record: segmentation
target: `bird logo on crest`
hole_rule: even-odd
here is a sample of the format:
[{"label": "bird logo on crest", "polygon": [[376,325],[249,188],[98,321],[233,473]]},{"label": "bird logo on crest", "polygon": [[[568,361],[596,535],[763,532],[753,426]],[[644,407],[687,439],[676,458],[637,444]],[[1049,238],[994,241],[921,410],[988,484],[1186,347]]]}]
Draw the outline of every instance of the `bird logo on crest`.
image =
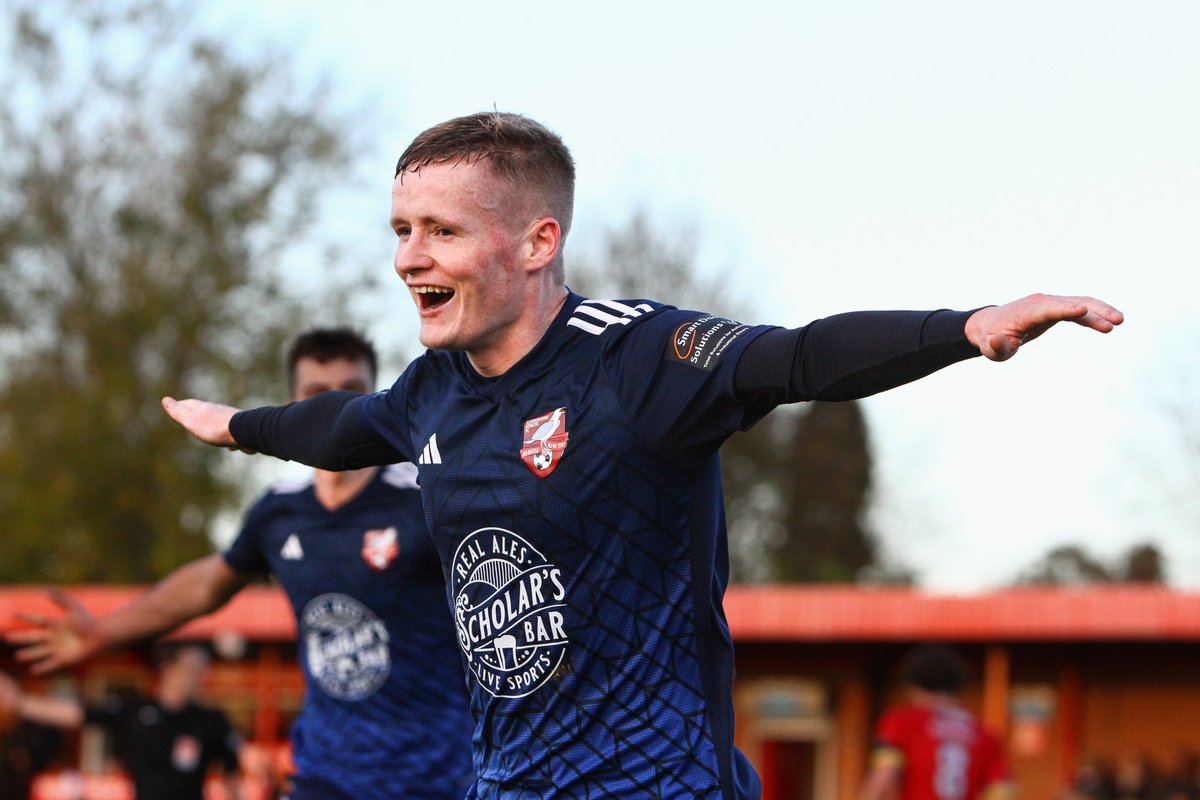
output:
[{"label": "bird logo on crest", "polygon": [[523,427],[523,439],[520,455],[522,460],[537,477],[543,478],[552,473],[561,459],[568,443],[568,436],[565,407],[561,407],[549,412],[525,421]]}]

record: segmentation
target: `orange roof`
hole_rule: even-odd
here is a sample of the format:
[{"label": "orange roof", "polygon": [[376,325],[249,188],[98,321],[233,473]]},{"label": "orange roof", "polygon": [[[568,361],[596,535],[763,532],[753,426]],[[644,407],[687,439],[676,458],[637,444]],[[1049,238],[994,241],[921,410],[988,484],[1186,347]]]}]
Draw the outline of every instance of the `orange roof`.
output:
[{"label": "orange roof", "polygon": [[[237,633],[251,641],[288,641],[294,639],[296,632],[293,613],[285,595],[279,587],[254,585],[243,589],[228,603],[214,613],[197,619],[180,628],[171,638],[205,640],[222,633]],[[0,586],[0,633],[26,624],[16,619],[17,612],[59,616],[63,613],[50,599],[45,586]],[[130,603],[145,591],[145,586],[99,586],[64,586],[65,592],[79,601],[93,614],[104,614]]]},{"label": "orange roof", "polygon": [[[861,641],[970,640],[1021,641],[1157,640],[1200,641],[1200,595],[1156,587],[1121,586],[1047,589],[1014,589],[975,595],[933,594],[911,589],[874,589],[849,586],[733,585],[726,594],[725,610],[735,641]],[[252,641],[288,641],[295,638],[295,620],[285,594],[276,586],[250,586],[217,612],[185,625],[174,638],[207,639],[218,633],[235,632]],[[0,585],[0,632],[20,626],[13,616],[18,612],[59,614],[43,587]],[[144,591],[144,587],[79,586],[66,589],[94,613],[105,613],[128,603]]]},{"label": "orange roof", "polygon": [[906,589],[873,589],[858,587],[785,586],[734,586],[726,593],[725,608],[734,641],[844,641],[989,640],[1006,641],[1169,640],[1200,641],[1200,595],[1151,586],[1117,585],[1080,588],[1022,588],[975,595],[941,595]]}]

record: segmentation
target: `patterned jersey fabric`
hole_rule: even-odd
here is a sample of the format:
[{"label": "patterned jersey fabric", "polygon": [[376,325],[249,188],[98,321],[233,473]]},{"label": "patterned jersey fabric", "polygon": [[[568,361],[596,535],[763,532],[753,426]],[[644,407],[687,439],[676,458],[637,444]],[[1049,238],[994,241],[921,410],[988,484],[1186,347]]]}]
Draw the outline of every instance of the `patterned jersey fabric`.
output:
[{"label": "patterned jersey fabric", "polygon": [[644,301],[593,301],[572,295],[537,347],[496,380],[479,376],[460,352],[431,351],[413,363],[390,390],[369,397],[363,417],[398,451],[418,462],[426,519],[445,566],[458,643],[468,671],[475,721],[477,781],[472,798],[753,798],[759,793],[757,776],[733,745],[732,644],[721,606],[728,573],[724,511],[717,449],[729,435],[752,424],[755,416],[734,400],[733,375],[741,350],[765,329]]},{"label": "patterned jersey fabric", "polygon": [[252,508],[238,537],[224,555],[227,562],[239,572],[272,572],[287,594],[297,618],[299,657],[307,687],[303,708],[291,731],[299,797],[307,783],[336,786],[355,800],[406,798],[444,800],[461,798],[470,782],[470,739],[472,727],[459,651],[447,606],[444,576],[422,516],[414,466],[400,463],[381,470],[357,496],[331,512],[318,502],[311,481],[276,487]]}]

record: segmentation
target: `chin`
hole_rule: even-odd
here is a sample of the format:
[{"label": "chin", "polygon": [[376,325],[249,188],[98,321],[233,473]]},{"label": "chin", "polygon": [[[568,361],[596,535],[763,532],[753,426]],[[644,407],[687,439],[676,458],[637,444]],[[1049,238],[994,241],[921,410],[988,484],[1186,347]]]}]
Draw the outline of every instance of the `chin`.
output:
[{"label": "chin", "polygon": [[444,331],[432,330],[422,328],[419,337],[421,344],[426,348],[442,350],[450,350],[463,349],[452,334]]}]

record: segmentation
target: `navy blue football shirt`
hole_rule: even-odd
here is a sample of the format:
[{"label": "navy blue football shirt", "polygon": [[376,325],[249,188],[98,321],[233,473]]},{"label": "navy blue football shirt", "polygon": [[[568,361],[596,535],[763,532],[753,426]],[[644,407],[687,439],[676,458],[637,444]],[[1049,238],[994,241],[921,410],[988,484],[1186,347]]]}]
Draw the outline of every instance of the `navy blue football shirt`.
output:
[{"label": "navy blue football shirt", "polygon": [[223,557],[238,572],[272,572],[285,590],[297,617],[299,656],[308,691],[292,732],[298,794],[324,797],[335,788],[347,798],[422,798],[446,800],[461,798],[470,782],[471,722],[460,657],[447,607],[444,576],[421,512],[416,470],[411,463],[382,468],[358,495],[336,510],[328,510],[317,500],[312,479],[274,488],[248,512],[242,531]]},{"label": "navy blue football shirt", "polygon": [[725,437],[755,421],[734,398],[733,375],[741,350],[769,327],[749,327],[729,320],[642,301],[595,301],[572,295],[537,347],[498,379],[481,378],[461,352],[431,351],[413,363],[391,389],[368,398],[364,417],[398,451],[418,460],[426,519],[445,567],[459,646],[467,667],[475,720],[477,784],[471,796],[482,798],[748,798],[759,796],[757,776],[733,745],[732,643],[721,605],[729,571],[718,450]]}]

